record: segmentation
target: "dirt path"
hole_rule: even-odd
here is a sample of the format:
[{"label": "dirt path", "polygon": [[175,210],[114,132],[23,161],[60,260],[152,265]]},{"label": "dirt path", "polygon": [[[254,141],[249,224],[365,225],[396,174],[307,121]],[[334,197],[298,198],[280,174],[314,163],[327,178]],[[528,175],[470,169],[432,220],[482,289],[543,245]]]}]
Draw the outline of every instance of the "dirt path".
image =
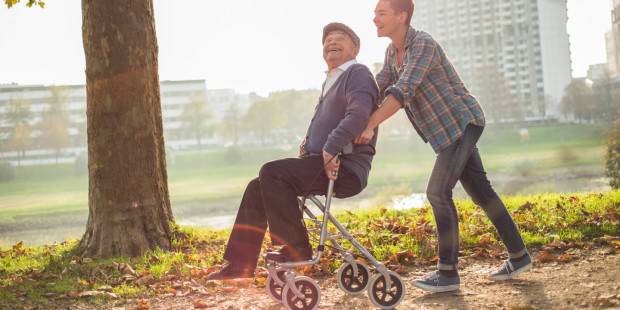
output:
[{"label": "dirt path", "polygon": [[[455,292],[441,293],[432,293],[423,291],[412,286],[409,282],[426,271],[433,270],[435,266],[407,266],[408,273],[402,277],[406,286],[405,297],[396,309],[508,309],[515,310],[538,309],[620,309],[620,255],[606,245],[585,250],[572,249],[568,251],[573,257],[568,263],[541,263],[536,259],[534,268],[515,279],[501,282],[490,281],[485,276],[499,265],[499,260],[489,259],[481,259],[469,260],[461,270],[461,289]],[[235,292],[219,292],[212,294],[193,293],[186,296],[162,296],[146,299],[149,309],[194,309],[194,303],[202,301],[206,309],[286,309],[283,305],[275,302],[269,297],[265,289],[250,285],[246,287],[241,287]],[[357,296],[349,296],[339,289],[334,279],[330,277],[315,278],[321,288],[321,301],[319,309],[378,309],[370,301],[366,292]],[[71,309],[113,309],[118,310],[139,309],[139,299],[119,300],[96,306],[82,303],[72,305]],[[542,253],[534,251],[532,256],[537,257]]]}]

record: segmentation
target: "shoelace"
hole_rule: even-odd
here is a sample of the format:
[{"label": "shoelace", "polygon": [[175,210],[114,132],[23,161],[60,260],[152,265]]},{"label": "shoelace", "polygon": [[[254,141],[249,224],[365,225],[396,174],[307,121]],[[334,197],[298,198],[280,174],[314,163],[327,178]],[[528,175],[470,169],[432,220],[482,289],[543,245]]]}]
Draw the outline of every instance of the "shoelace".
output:
[{"label": "shoelace", "polygon": [[510,261],[511,260],[506,260],[504,261],[505,269],[506,269],[508,273],[510,273],[515,270],[514,267]]},{"label": "shoelace", "polygon": [[434,280],[438,280],[439,278],[437,274],[437,272],[432,272],[428,273],[425,277],[424,276],[425,280],[429,280],[433,281]]}]

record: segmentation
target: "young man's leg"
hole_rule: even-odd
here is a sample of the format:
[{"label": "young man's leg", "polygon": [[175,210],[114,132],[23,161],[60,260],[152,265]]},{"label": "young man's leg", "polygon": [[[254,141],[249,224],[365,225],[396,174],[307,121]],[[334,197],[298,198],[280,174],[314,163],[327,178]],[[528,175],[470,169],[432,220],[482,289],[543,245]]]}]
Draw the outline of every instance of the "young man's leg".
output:
[{"label": "young man's leg", "polygon": [[414,280],[413,284],[424,289],[436,292],[441,292],[455,290],[460,287],[460,281],[457,270],[458,266],[459,235],[457,210],[452,197],[453,190],[462,173],[482,132],[482,128],[470,124],[466,128],[461,138],[438,154],[427,188],[427,197],[433,209],[436,223],[438,243],[438,271],[428,274],[422,278]]},{"label": "young man's leg", "polygon": [[490,279],[503,280],[510,279],[518,274],[531,268],[531,258],[530,258],[520,233],[514,221],[503,202],[492,187],[486,175],[477,147],[473,152],[465,168],[461,177],[461,183],[468,194],[477,205],[481,206],[497,231],[508,252],[509,260],[497,271],[490,275]]}]

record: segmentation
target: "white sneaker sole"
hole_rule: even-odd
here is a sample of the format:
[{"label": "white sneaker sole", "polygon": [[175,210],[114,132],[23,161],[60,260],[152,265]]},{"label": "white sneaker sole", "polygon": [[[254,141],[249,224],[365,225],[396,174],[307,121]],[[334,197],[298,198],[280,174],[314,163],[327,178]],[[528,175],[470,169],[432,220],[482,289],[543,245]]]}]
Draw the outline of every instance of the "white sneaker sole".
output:
[{"label": "white sneaker sole", "polygon": [[509,280],[515,277],[521,273],[526,271],[532,268],[532,263],[530,263],[508,274],[491,276],[490,274],[488,277],[489,279],[497,281]]},{"label": "white sneaker sole", "polygon": [[412,284],[417,287],[428,291],[435,292],[445,292],[459,290],[460,288],[460,284],[456,284],[444,286],[432,286],[417,282],[418,281],[412,281]]}]

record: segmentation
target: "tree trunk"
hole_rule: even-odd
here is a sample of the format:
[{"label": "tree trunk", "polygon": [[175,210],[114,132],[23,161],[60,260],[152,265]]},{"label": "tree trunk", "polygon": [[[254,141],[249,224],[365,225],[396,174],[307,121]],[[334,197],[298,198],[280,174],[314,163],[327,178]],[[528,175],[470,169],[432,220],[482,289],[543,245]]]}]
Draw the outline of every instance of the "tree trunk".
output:
[{"label": "tree trunk", "polygon": [[83,26],[82,30],[86,64],[87,90],[87,120],[89,187],[89,216],[85,233],[80,243],[80,256],[85,257],[109,257],[122,255],[134,257],[156,248],[169,249],[172,235],[170,222],[174,221],[168,191],[158,72],[158,53],[152,0],[82,0]]}]

